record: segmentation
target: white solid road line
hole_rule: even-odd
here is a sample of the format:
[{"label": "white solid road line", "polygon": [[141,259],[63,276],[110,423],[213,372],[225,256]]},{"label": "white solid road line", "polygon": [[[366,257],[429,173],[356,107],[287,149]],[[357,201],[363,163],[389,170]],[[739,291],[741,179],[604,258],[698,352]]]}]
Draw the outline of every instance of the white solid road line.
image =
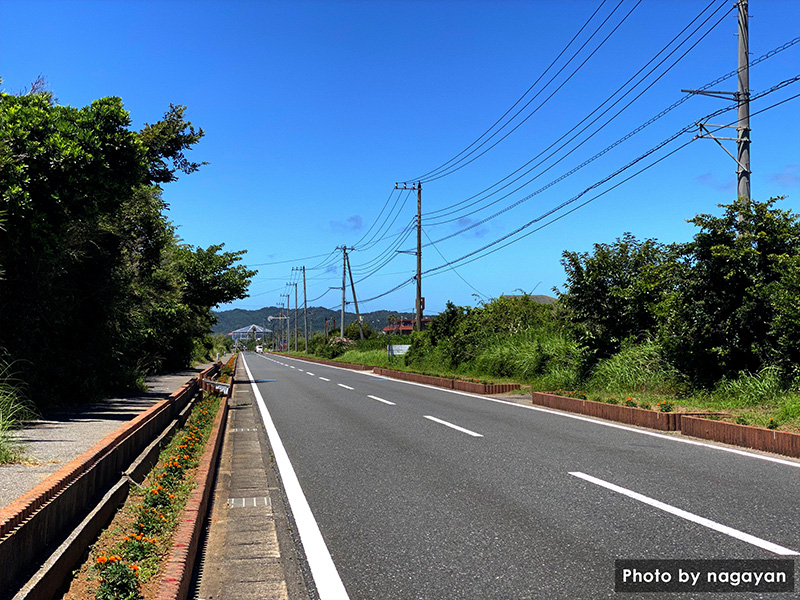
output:
[{"label": "white solid road line", "polygon": [[368,395],[367,397],[374,400],[384,403],[388,405],[392,405],[392,406],[396,405],[396,404],[387,400],[378,397],[373,395]]},{"label": "white solid road line", "polygon": [[616,492],[692,522],[696,523],[750,544],[780,555],[793,556],[800,555],[797,551],[778,545],[768,541],[683,510],[627,489],[580,472],[570,472],[569,474],[594,484]]},{"label": "white solid road line", "polygon": [[[257,385],[252,383],[252,389],[267,432],[268,437],[294,518],[297,525],[299,535],[320,600],[350,600],[305,496],[287,453]],[[245,358],[243,362],[250,381],[254,380]]]},{"label": "white solid road line", "polygon": [[483,435],[467,429],[461,427],[454,424],[437,418],[432,416],[424,415],[425,418],[430,420],[441,424],[474,437],[484,437]]},{"label": "white solid road line", "polygon": [[354,388],[344,384],[338,383],[337,385],[340,387],[350,390],[353,390]]},{"label": "white solid road line", "polygon": [[740,449],[666,434],[613,422],[601,420],[593,417],[556,410],[539,406],[525,405],[497,398],[493,398],[456,390],[451,390],[420,383],[401,380],[389,379],[386,380],[405,385],[417,386],[472,398],[475,398],[524,410],[530,410],[610,428],[622,430],[637,434],[658,438],[670,442],[697,446],[750,458],[783,465],[795,468],[800,468],[800,461],[780,458],[766,454],[761,454],[744,448]]}]

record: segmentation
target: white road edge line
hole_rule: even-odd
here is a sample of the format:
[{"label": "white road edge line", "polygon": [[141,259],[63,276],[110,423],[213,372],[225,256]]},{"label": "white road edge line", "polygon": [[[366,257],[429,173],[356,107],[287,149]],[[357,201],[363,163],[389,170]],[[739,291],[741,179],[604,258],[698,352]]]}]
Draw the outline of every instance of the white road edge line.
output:
[{"label": "white road edge line", "polygon": [[367,397],[374,400],[384,403],[388,405],[392,405],[392,406],[396,405],[395,403],[378,397],[373,395],[368,395]]},{"label": "white road edge line", "polygon": [[525,405],[500,399],[455,390],[451,390],[420,383],[388,378],[387,381],[408,385],[423,387],[457,395],[480,399],[525,410],[531,410],[611,428],[617,429],[679,443],[712,449],[754,459],[761,460],[795,468],[800,468],[800,461],[794,461],[756,453],[743,448],[739,449],[660,433],[613,422],[606,421],[587,416],[556,410],[534,405]]},{"label": "white road edge line", "polygon": [[[750,451],[744,448],[740,449],[669,435],[585,416],[533,405],[526,405],[490,397],[413,382],[389,378],[385,381],[406,385],[417,386],[472,398],[476,398],[525,410],[531,410],[611,428],[617,429],[679,443],[696,446],[737,455],[753,459],[760,460],[795,468],[800,468],[800,462]],[[367,376],[374,376],[369,371],[356,371],[355,373]],[[328,368],[353,371],[339,367],[324,365]]]},{"label": "white road edge line", "polygon": [[[349,600],[349,598],[311,510],[289,458],[257,385],[252,383],[252,388],[270,443],[293,515],[295,520],[311,573],[321,600]],[[243,355],[243,362],[250,381],[255,381]]]},{"label": "white road edge line", "polygon": [[467,429],[461,427],[446,421],[437,418],[432,416],[425,415],[424,418],[428,419],[456,430],[474,437],[484,437],[483,435]]},{"label": "white road edge line", "polygon": [[338,383],[337,385],[340,387],[350,390],[353,390],[354,388],[350,386],[344,384]]},{"label": "white road edge line", "polygon": [[654,507],[666,512],[732,537],[750,544],[780,555],[791,556],[800,555],[800,552],[787,548],[697,515],[627,489],[580,472],[569,472],[569,474],[594,484],[616,492]]}]

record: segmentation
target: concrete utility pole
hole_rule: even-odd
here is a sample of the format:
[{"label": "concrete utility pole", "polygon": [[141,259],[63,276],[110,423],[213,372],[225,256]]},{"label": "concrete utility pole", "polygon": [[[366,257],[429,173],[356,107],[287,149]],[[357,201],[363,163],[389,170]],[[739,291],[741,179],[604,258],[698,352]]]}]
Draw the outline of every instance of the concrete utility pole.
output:
[{"label": "concrete utility pole", "polygon": [[[290,294],[281,294],[281,298],[286,297],[286,315],[283,317],[286,321],[285,325],[286,341],[286,350],[288,351],[289,347],[290,331],[289,319],[290,301]],[[280,340],[283,341],[283,339]]]},{"label": "concrete utility pole", "polygon": [[344,338],[345,305],[346,301],[345,297],[346,287],[346,281],[347,251],[346,244],[340,247],[343,252],[343,268],[342,291],[342,303],[341,316],[340,333],[340,337]]},{"label": "concrete utility pole", "polygon": [[415,305],[416,313],[415,330],[421,331],[423,303],[422,294],[422,241],[421,208],[421,182],[417,182],[409,187],[407,183],[403,181],[402,188],[400,183],[395,183],[395,189],[417,191],[417,216],[416,220],[417,232],[417,247],[416,256],[417,260],[416,287],[416,301]]},{"label": "concrete utility pole", "polygon": [[294,286],[295,294],[295,304],[294,317],[295,331],[294,340],[295,352],[299,351],[298,350],[298,295],[297,282],[293,282],[295,283],[289,284]]},{"label": "concrete utility pole", "polygon": [[355,310],[358,324],[360,340],[364,340],[363,328],[359,311],[358,307],[356,294],[353,280],[349,257],[345,250],[346,263],[351,285],[352,292],[354,301]]},{"label": "concrete utility pole", "polygon": [[304,326],[305,348],[305,352],[307,355],[309,351],[308,348],[308,322],[307,301],[306,278],[305,266],[300,268],[302,268],[303,275],[304,295]]},{"label": "concrete utility pole", "polygon": [[737,143],[739,168],[737,172],[738,178],[738,197],[741,202],[749,203],[751,197],[750,192],[750,136],[749,103],[750,96],[749,85],[749,33],[748,0],[739,0],[738,5],[738,66],[739,70],[737,94],[738,110]]},{"label": "concrete utility pole", "polygon": [[[737,162],[737,203],[748,204],[751,198],[750,135],[749,104],[750,100],[749,81],[749,27],[748,0],[738,0],[738,84],[736,92],[715,91],[707,90],[681,90],[685,92],[737,101],[738,114],[737,112],[736,138],[715,136],[710,133],[709,127],[733,127],[702,123],[698,123],[700,132],[695,138],[703,138],[712,139],[732,158]],[[735,156],[722,145],[721,140],[737,141],[737,156]]]}]

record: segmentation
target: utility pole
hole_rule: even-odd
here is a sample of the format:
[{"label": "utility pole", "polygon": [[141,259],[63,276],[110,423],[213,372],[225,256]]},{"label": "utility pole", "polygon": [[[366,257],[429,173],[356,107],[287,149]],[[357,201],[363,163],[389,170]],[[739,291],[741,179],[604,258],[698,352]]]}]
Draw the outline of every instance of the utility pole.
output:
[{"label": "utility pole", "polygon": [[403,181],[402,188],[400,183],[395,183],[395,189],[417,191],[417,216],[416,220],[417,230],[417,247],[416,256],[417,260],[416,287],[416,318],[415,327],[417,331],[421,331],[423,303],[422,294],[422,250],[421,191],[421,182],[414,183],[409,187],[407,183]]},{"label": "utility pole", "polygon": [[295,352],[299,351],[298,350],[298,313],[297,315],[298,307],[298,297],[297,282],[289,284],[294,286],[295,294],[295,308],[294,313],[295,333],[294,340]]},{"label": "utility pole", "polygon": [[[702,123],[698,123],[700,132],[695,138],[713,139],[727,154],[737,162],[737,203],[746,204],[751,200],[750,135],[749,104],[750,100],[749,81],[749,27],[748,0],[738,0],[738,84],[736,92],[715,91],[707,90],[680,90],[691,94],[704,95],[729,100],[734,100],[737,104],[737,137],[716,137],[709,132],[709,127],[733,127]],[[721,140],[737,141],[737,155],[735,156],[722,145]]]},{"label": "utility pole", "polygon": [[340,333],[340,337],[344,338],[345,305],[346,299],[345,300],[346,282],[347,249],[345,244],[339,248],[341,248],[343,252],[343,267],[342,290],[342,303],[341,316]]},{"label": "utility pole", "polygon": [[286,297],[286,315],[284,318],[286,322],[285,333],[286,331],[286,350],[288,351],[289,347],[290,329],[289,321],[290,299],[290,294],[281,294],[281,297]]},{"label": "utility pole", "polygon": [[351,287],[354,301],[355,310],[358,324],[360,340],[364,340],[363,328],[357,302],[356,294],[353,280],[349,257],[345,251],[346,260],[348,273],[350,278]]},{"label": "utility pole", "polygon": [[738,176],[738,186],[737,186],[739,201],[749,203],[751,197],[750,192],[750,137],[749,104],[750,97],[749,86],[749,33],[748,0],[740,0],[738,4],[738,27],[739,31],[738,50],[738,66],[739,70],[737,94],[738,110],[737,143],[739,168],[737,172]]},{"label": "utility pole", "polygon": [[305,348],[305,353],[308,354],[308,322],[307,301],[306,278],[305,266],[300,268],[302,268],[303,275],[304,295],[304,326]]}]

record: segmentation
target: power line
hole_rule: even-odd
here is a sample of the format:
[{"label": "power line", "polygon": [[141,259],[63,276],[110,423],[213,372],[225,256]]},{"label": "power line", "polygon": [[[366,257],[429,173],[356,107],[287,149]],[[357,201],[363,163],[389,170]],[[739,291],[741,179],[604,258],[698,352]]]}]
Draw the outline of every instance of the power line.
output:
[{"label": "power line", "polygon": [[[557,140],[515,171],[481,192],[447,207],[428,213],[429,218],[437,219],[457,213],[456,208],[468,202],[464,208],[468,208],[488,199],[521,179],[543,164],[588,129],[628,95],[683,45],[725,5],[720,6],[683,41],[665,57],[636,84],[608,107],[580,131],[535,165],[508,183],[489,194],[472,202],[469,202],[507,180],[535,161],[583,124],[621,91],[677,40],[692,24],[696,22],[709,7],[709,5],[637,72],[622,85],[604,102]],[[564,160],[595,136],[628,108],[658,81],[662,78],[723,21],[728,13],[726,13],[699,39],[643,90],[595,131],[566,154],[538,174],[507,194],[482,207],[465,214],[461,214],[448,220],[433,222],[434,226],[451,222],[483,210],[507,198],[526,186]]]},{"label": "power line", "polygon": [[[618,170],[587,188],[572,198],[549,210],[513,231],[486,245],[446,264],[427,270],[423,274],[430,274],[441,270],[455,264],[468,264],[520,240],[582,207],[607,193],[664,160],[690,144],[694,139],[689,141],[608,189],[548,223],[487,253],[466,262],[463,261],[497,245],[565,207],[573,203],[590,191],[609,181],[685,133],[692,130],[696,125],[694,123],[685,127]],[[752,102],[787,86],[800,81],[800,75],[786,80],[762,92],[751,97]],[[738,107],[734,106],[720,109],[706,116],[701,120],[706,120],[733,110]],[[752,115],[759,114],[776,107],[800,96],[799,94],[758,111]],[[729,126],[738,122],[734,121]]]},{"label": "power line", "polygon": [[477,138],[464,149],[449,160],[438,167],[422,175],[406,180],[409,181],[418,181],[430,176],[440,171],[445,168],[475,145],[498,125],[533,89],[557,62],[575,41],[602,8],[607,0],[603,0],[588,19],[581,27],[569,42],[529,88],[514,103],[505,113]]},{"label": "power line", "polygon": [[[489,298],[481,292],[471,284],[456,270],[455,266],[450,265],[450,268],[464,283],[472,289],[480,296],[483,298]],[[445,262],[447,262],[447,260],[443,255],[437,246],[433,242],[423,228],[423,232],[433,246],[436,251]]]},{"label": "power line", "polygon": [[[421,180],[425,183],[440,179],[461,169],[479,158],[495,147],[515,131],[540,109],[562,89],[611,37],[627,19],[642,1],[638,0],[636,4],[603,40],[575,70],[546,98],[529,114],[525,117],[507,133],[493,144],[474,157],[456,167],[452,167],[449,171],[432,176]],[[515,117],[531,103],[538,95],[544,91],[544,87],[515,116]],[[561,71],[549,81],[547,85],[549,85]]]}]

